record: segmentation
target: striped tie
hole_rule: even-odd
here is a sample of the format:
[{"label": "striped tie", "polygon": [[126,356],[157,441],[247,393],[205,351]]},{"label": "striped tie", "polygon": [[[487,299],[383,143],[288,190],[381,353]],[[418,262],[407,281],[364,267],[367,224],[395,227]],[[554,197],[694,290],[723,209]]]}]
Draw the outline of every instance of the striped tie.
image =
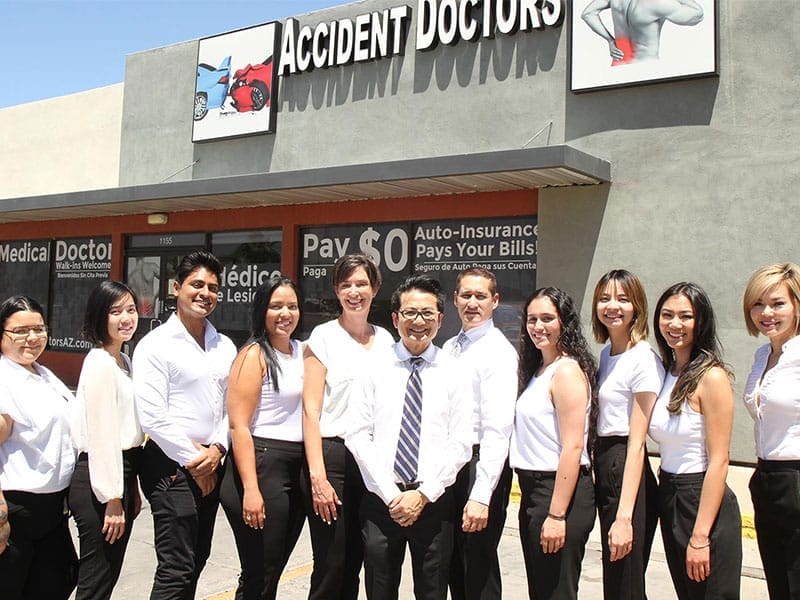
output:
[{"label": "striped tie", "polygon": [[408,379],[399,437],[394,466],[394,471],[403,483],[416,482],[417,476],[422,404],[422,384],[420,375],[418,370],[424,359],[420,357],[411,357],[409,361],[411,365],[411,373]]},{"label": "striped tie", "polygon": [[459,357],[468,339],[466,333],[462,331],[458,336],[455,343],[451,349],[451,355],[454,357]]}]

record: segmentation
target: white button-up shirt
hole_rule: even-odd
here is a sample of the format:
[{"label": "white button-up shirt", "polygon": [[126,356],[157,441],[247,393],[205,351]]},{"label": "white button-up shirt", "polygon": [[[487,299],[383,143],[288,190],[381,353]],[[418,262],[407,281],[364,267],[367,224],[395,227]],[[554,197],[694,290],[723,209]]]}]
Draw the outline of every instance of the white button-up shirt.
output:
[{"label": "white button-up shirt", "polygon": [[[411,373],[410,354],[401,341],[394,345],[392,356],[363,365],[364,375],[353,385],[350,400],[353,415],[346,439],[346,445],[357,461],[367,489],[377,495],[388,505],[400,492],[397,486],[398,477],[394,474],[394,463],[399,437],[407,383]],[[418,467],[419,491],[432,502],[436,501],[455,480],[458,472],[471,456],[471,428],[472,408],[468,382],[462,375],[455,360],[432,344],[420,355],[425,361],[419,368],[422,385],[422,410]]]},{"label": "white button-up shirt", "polygon": [[770,343],[760,347],[756,352],[753,366],[745,386],[744,403],[754,420],[754,429],[756,453],[759,458],[767,460],[800,460],[800,336],[795,336],[783,345],[782,353],[777,362],[766,374],[764,373],[771,351]]},{"label": "white button-up shirt", "polygon": [[[473,401],[472,444],[480,444],[480,456],[476,468],[475,480],[468,499],[488,505],[499,479],[509,451],[509,444],[514,422],[514,413],[517,394],[517,352],[501,331],[493,326],[493,322],[490,318],[484,323],[463,333],[466,337],[456,360],[461,365],[465,365],[470,372]],[[459,336],[455,336],[443,344],[443,351],[452,354]]]},{"label": "white button-up shirt", "polygon": [[69,405],[74,399],[73,394],[50,370],[36,363],[34,367],[40,375],[35,375],[19,364],[3,356],[0,360],[0,414],[8,414],[14,422],[10,436],[0,447],[0,489],[38,493],[53,493],[64,489],[69,485],[75,465],[75,453],[71,443],[69,421]]},{"label": "white button-up shirt", "polygon": [[236,355],[236,348],[230,339],[219,333],[208,320],[205,324],[204,350],[198,345],[174,313],[168,321],[145,336],[136,347],[133,359],[133,376],[136,406],[142,428],[158,445],[167,456],[181,465],[185,465],[197,456],[198,451],[193,443],[206,444],[220,443],[228,448],[228,420],[225,408],[225,396],[230,368]]}]

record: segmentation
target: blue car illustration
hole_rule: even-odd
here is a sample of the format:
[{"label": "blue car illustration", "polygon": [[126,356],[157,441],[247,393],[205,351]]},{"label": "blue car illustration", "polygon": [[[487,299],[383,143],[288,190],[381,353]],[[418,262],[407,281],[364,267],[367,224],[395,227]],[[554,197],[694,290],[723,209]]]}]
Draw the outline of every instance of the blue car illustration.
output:
[{"label": "blue car illustration", "polygon": [[230,78],[230,70],[231,56],[227,56],[220,64],[218,69],[205,63],[198,64],[196,89],[193,119],[198,121],[204,118],[210,109],[222,107],[227,97]]}]

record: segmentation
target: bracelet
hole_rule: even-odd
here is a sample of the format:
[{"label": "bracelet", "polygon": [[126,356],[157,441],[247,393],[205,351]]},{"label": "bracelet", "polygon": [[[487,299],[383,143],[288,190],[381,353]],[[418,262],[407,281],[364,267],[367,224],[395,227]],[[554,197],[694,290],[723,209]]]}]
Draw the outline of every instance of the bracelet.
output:
[{"label": "bracelet", "polygon": [[558,521],[565,521],[566,519],[566,515],[557,516],[552,513],[548,512],[547,517],[553,520]]},{"label": "bracelet", "polygon": [[697,549],[703,549],[707,548],[711,546],[711,543],[710,538],[705,544],[697,545],[693,544],[690,537],[688,544],[689,543],[690,548]]}]

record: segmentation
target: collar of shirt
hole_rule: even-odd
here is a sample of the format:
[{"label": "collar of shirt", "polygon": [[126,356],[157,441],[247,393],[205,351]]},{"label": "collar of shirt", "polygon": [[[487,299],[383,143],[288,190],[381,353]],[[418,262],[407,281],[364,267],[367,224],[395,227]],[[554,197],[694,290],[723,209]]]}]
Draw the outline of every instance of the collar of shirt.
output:
[{"label": "collar of shirt", "polygon": [[[21,365],[3,355],[0,359],[0,368],[3,372],[1,377],[5,380],[7,376],[19,379],[27,379],[38,380],[37,376]],[[39,376],[45,376],[46,374],[43,368],[38,363],[34,362],[33,365]]]},{"label": "collar of shirt", "polygon": [[793,357],[796,355],[800,354],[800,335],[796,335],[785,343],[783,344],[782,349],[783,353],[789,355]]},{"label": "collar of shirt", "polygon": [[[405,346],[402,341],[395,342],[394,349],[397,362],[406,362],[413,356]],[[439,349],[431,342],[422,354],[418,355],[424,359],[425,363],[431,363],[435,362]]]},{"label": "collar of shirt", "polygon": [[[178,313],[173,313],[168,320],[163,326],[168,327],[168,332],[174,337],[184,337],[187,341],[191,341],[196,343],[193,337],[189,333],[186,327],[176,314]],[[211,345],[219,336],[219,334],[213,324],[205,318],[204,337],[205,346],[207,350]]]},{"label": "collar of shirt", "polygon": [[[493,319],[491,318],[478,326],[465,331],[462,329],[459,335],[463,332],[467,339],[466,343],[462,346],[462,351],[468,346],[481,339],[493,326]],[[454,337],[457,341],[458,336]]]}]

